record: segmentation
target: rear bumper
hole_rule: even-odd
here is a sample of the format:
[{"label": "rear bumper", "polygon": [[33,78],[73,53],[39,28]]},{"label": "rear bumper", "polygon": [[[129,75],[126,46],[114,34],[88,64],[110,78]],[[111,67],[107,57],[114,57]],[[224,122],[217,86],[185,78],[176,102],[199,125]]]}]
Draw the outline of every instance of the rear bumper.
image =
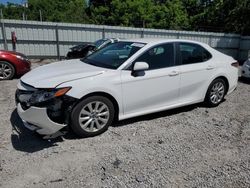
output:
[{"label": "rear bumper", "polygon": [[25,126],[26,127],[31,130],[35,131],[40,134],[43,135],[51,135],[56,133],[67,125],[65,124],[60,124],[53,121],[48,117],[47,110],[46,108],[32,107],[26,110],[24,110],[20,104],[19,102],[17,105],[17,111],[20,117],[23,121]]}]

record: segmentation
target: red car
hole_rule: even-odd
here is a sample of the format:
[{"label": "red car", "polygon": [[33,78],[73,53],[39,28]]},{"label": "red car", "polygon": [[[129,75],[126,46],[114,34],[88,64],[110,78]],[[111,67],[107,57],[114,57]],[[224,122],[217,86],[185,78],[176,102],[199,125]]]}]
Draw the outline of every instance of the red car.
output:
[{"label": "red car", "polygon": [[0,50],[0,80],[6,80],[11,79],[15,76],[22,75],[29,71],[30,71],[31,64],[27,57],[23,54],[17,52]]}]

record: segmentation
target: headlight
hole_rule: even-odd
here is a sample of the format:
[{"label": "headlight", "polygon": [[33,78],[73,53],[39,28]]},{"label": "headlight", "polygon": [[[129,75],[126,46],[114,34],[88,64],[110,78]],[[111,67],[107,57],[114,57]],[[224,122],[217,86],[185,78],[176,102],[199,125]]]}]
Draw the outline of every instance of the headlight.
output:
[{"label": "headlight", "polygon": [[39,103],[48,101],[54,98],[59,97],[64,95],[71,89],[70,87],[66,87],[66,88],[55,89],[51,91],[40,91],[42,90],[34,92],[30,98],[27,102],[27,105],[31,105]]}]

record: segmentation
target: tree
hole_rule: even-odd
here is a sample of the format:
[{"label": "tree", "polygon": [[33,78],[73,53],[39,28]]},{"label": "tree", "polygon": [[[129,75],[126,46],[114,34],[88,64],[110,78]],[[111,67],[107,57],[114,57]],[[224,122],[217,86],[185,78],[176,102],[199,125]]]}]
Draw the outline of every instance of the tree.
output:
[{"label": "tree", "polygon": [[246,35],[250,35],[250,0],[122,0],[90,0],[88,8],[85,0],[28,0],[28,8],[13,4],[0,5],[3,12],[4,18],[11,19],[22,19],[24,12],[29,20],[40,20],[40,10],[42,13],[43,21],[82,23],[86,23],[112,25],[165,29],[188,30],[218,31],[225,32],[232,32]]},{"label": "tree", "polygon": [[211,2],[210,3],[210,4],[204,7],[204,11],[194,15],[192,23],[196,29],[202,28],[205,30],[214,31],[229,32],[233,32],[242,34],[246,35],[250,35],[250,0],[215,0]]},{"label": "tree", "polygon": [[[233,32],[231,31],[245,35],[250,35],[250,0],[236,0],[235,5],[237,6],[235,6],[229,11],[228,16],[226,19],[226,30],[229,32]],[[227,3],[230,4],[230,2]]]},{"label": "tree", "polygon": [[188,22],[187,13],[181,1],[179,0],[174,0],[172,1],[168,0],[164,2],[162,1],[155,2],[151,0],[136,0],[138,1],[130,0],[126,0],[122,1],[116,0],[112,0],[105,4],[98,4],[98,6],[91,6],[90,9],[91,15],[90,13],[91,18],[95,24],[120,25],[124,26],[145,27],[153,28],[172,29],[178,29],[182,28],[183,29],[188,28],[189,23]]},{"label": "tree", "polygon": [[4,10],[2,11],[3,13],[3,17],[9,19],[18,19],[16,18],[22,19],[23,15],[26,11],[26,10],[23,6],[14,4],[12,3],[8,3],[7,6],[5,6],[1,4],[0,5],[0,9]]},{"label": "tree", "polygon": [[66,22],[75,22],[86,23],[88,22],[88,18],[85,11],[86,7],[85,1],[79,0],[52,0],[54,1],[48,0],[42,0],[44,1],[36,0],[30,0],[28,1],[29,7],[28,6],[29,12],[29,19],[34,20],[40,20],[40,15],[39,11],[42,11],[43,19],[45,21]]}]

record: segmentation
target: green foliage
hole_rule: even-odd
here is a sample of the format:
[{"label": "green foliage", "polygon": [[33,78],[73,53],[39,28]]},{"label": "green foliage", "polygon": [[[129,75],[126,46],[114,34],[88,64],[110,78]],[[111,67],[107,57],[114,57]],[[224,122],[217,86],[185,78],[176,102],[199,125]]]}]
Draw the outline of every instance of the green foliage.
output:
[{"label": "green foliage", "polygon": [[86,23],[87,21],[87,17],[85,9],[86,9],[86,4],[81,0],[42,0],[44,1],[38,0],[29,0],[28,3],[28,9],[29,13],[28,15],[28,19],[33,20],[40,20],[40,11],[42,12],[42,16],[44,21],[61,22],[75,22]]},{"label": "green foliage", "polygon": [[40,20],[40,10],[44,21],[64,22],[79,23],[87,23],[140,27],[166,29],[187,30],[199,30],[212,31],[233,32],[246,35],[250,35],[250,0],[90,0],[88,8],[85,0],[28,0],[28,8],[11,4],[5,6],[0,4],[0,9],[2,9],[4,18],[13,19],[23,19],[23,14],[27,15],[27,20]]},{"label": "green foliage", "polygon": [[91,16],[93,23],[97,24],[118,25],[126,26],[143,27],[153,28],[172,29],[183,29],[188,28],[189,25],[188,20],[188,16],[184,6],[180,0],[174,0],[170,1],[170,0],[159,2],[161,1],[155,2],[151,0],[125,0],[121,1],[117,0],[112,0],[108,5],[104,6],[93,6],[93,3],[90,7]]},{"label": "green foliage", "polygon": [[3,13],[3,17],[6,18],[11,19],[22,18],[24,11],[25,13],[25,8],[21,6],[16,6],[15,4],[9,3],[8,2],[7,6],[1,5],[0,3],[0,9],[1,9]]},{"label": "green foliage", "polygon": [[[226,30],[229,32],[233,31],[237,33],[248,35],[250,35],[250,0],[236,0],[233,8],[229,10],[228,15],[226,18]],[[228,0],[228,3],[231,7],[231,1],[229,2]]]},{"label": "green foliage", "polygon": [[210,6],[205,7],[204,10],[194,16],[192,25],[196,25],[196,28],[200,27],[204,27],[206,31],[207,30],[216,31],[218,30],[224,32],[233,32],[245,35],[250,35],[250,0],[214,0],[213,2],[208,5]]}]

